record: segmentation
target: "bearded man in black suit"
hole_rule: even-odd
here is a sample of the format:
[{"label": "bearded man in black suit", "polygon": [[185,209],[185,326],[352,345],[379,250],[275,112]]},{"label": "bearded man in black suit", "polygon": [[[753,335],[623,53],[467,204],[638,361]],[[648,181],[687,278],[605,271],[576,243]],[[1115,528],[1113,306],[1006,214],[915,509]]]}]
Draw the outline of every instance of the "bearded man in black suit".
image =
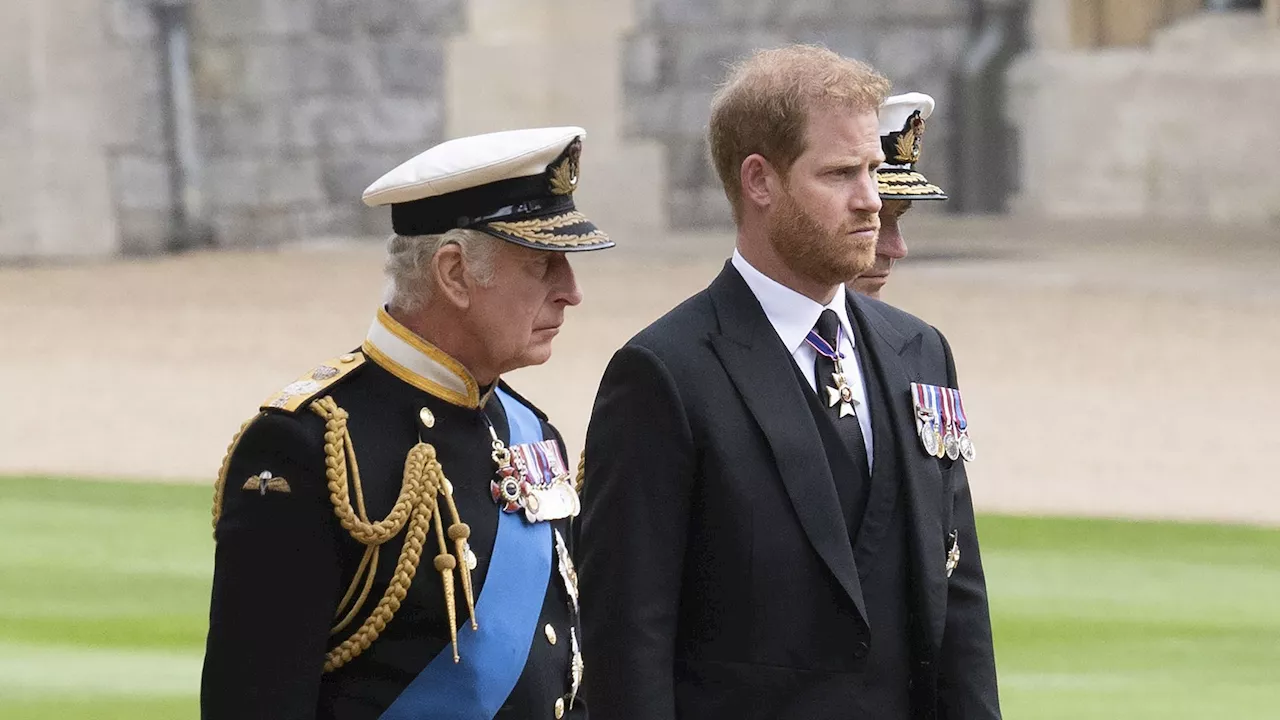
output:
[{"label": "bearded man in black suit", "polygon": [[954,363],[947,342],[937,330],[905,312],[845,290],[844,281],[869,269],[874,261],[880,206],[875,171],[884,161],[876,115],[890,84],[872,68],[821,48],[796,46],[758,52],[735,67],[713,101],[708,141],[738,227],[736,252],[715,281],[630,340],[615,354],[602,379],[587,436],[579,569],[585,647],[593,658],[588,688],[596,720],[903,718],[998,719],[999,712],[988,604],[965,465],[974,448],[961,416]]}]

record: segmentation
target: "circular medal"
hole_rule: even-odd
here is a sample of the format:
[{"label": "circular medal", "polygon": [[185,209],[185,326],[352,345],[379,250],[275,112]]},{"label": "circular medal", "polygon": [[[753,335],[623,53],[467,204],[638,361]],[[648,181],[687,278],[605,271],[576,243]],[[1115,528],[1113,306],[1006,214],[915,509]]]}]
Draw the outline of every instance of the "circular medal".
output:
[{"label": "circular medal", "polygon": [[941,459],[946,456],[946,448],[942,433],[935,428],[935,437],[937,438],[936,447],[934,454],[937,458]]},{"label": "circular medal", "polygon": [[519,503],[521,499],[520,484],[514,477],[506,477],[501,484],[501,492],[503,499],[509,503]]},{"label": "circular medal", "polygon": [[936,456],[939,448],[939,439],[936,431],[931,423],[926,423],[922,426],[920,434],[922,443],[925,450],[930,456]]},{"label": "circular medal", "polygon": [[967,462],[972,462],[976,455],[974,446],[971,440],[967,434],[960,435],[959,445],[960,453]]},{"label": "circular medal", "polygon": [[948,431],[943,440],[945,455],[953,461],[960,457],[960,445],[959,441],[954,433]]}]

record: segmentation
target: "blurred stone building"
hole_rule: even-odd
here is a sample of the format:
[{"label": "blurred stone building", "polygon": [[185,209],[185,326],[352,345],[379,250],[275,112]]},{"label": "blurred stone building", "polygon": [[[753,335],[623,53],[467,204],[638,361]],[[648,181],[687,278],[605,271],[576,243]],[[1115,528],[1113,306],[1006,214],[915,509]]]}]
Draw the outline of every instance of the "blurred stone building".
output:
[{"label": "blurred stone building", "polygon": [[1200,221],[1274,224],[1280,237],[1280,0],[1039,0],[1030,16],[1035,46],[1009,70],[1007,114],[1019,130],[1021,190],[1013,207],[1050,217],[1177,218]]},{"label": "blurred stone building", "polygon": [[[1275,160],[1280,71],[1280,31],[1258,11],[1211,17],[1198,3],[1168,0],[494,0],[5,0],[0,10],[0,259],[145,254],[192,246],[260,247],[307,238],[386,233],[386,213],[367,211],[358,200],[363,187],[392,166],[445,137],[538,124],[579,123],[588,129],[580,203],[625,241],[672,228],[727,226],[727,206],[706,156],[704,133],[710,96],[728,61],[761,46],[808,40],[869,61],[890,76],[897,90],[927,91],[939,99],[922,168],[956,192],[960,210],[1026,208],[1050,214],[1163,212],[1169,203],[1191,216],[1276,218],[1280,211],[1280,161]],[[1006,74],[1014,52],[1031,48]]]}]

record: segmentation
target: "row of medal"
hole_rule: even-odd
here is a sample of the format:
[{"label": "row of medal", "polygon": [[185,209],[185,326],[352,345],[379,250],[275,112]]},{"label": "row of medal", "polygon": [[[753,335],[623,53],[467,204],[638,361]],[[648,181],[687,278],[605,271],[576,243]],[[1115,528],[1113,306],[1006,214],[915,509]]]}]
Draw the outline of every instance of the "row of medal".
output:
[{"label": "row of medal", "polygon": [[942,387],[919,383],[911,383],[911,389],[918,433],[925,452],[940,459],[945,457],[954,460],[961,457],[970,462],[976,457],[974,445],[967,431],[968,426],[959,389]]},{"label": "row of medal", "polygon": [[498,469],[495,479],[490,482],[493,500],[509,513],[523,510],[528,522],[533,523],[576,516],[580,510],[580,502],[565,461],[556,442],[552,440],[544,440],[536,443],[518,444],[506,449],[495,435],[493,456]]}]

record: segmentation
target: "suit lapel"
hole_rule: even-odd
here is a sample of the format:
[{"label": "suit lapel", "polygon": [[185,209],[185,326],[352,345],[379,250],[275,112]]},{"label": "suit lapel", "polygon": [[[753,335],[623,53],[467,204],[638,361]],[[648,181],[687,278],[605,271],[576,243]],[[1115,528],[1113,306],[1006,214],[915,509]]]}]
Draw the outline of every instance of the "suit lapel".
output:
[{"label": "suit lapel", "polygon": [[776,334],[755,297],[737,271],[729,263],[708,289],[720,322],[720,332],[710,337],[714,350],[766,438],[776,460],[778,470],[801,525],[814,548],[852,600],[865,621],[866,612],[853,554],[830,469],[821,451],[821,439],[801,388],[794,379],[793,359]]},{"label": "suit lapel", "polygon": [[906,489],[915,592],[920,596],[917,606],[922,613],[933,643],[940,643],[944,626],[947,585],[943,555],[945,549],[939,539],[944,538],[942,502],[945,496],[937,461],[923,452],[918,445],[909,384],[919,380],[917,366],[921,343],[920,335],[906,336],[891,324],[869,300],[850,292],[850,306],[857,320],[867,330],[862,333],[885,392],[890,428],[873,428],[873,433],[891,431],[900,469]]}]

